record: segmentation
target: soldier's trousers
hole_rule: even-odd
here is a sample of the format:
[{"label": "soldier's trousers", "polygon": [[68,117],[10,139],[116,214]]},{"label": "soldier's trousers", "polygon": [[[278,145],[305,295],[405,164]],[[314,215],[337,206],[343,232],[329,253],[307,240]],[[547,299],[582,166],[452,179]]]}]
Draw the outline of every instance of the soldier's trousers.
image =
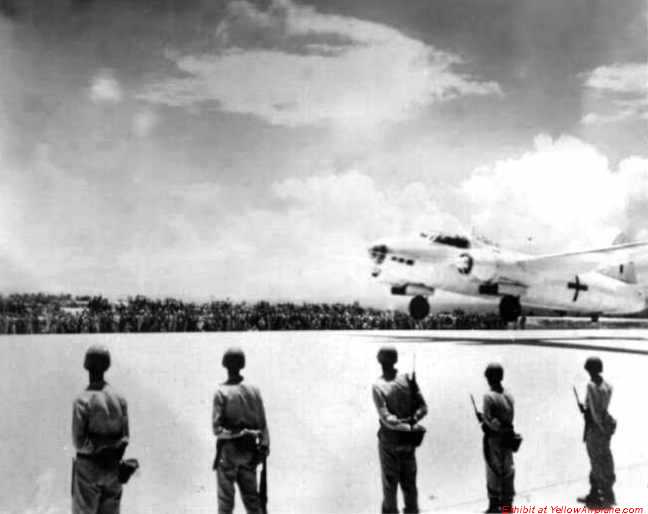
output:
[{"label": "soldier's trousers", "polygon": [[612,487],[615,481],[614,463],[610,447],[610,437],[604,434],[598,429],[592,428],[587,430],[585,436],[585,440],[587,451],[590,461],[591,469],[589,478],[592,491],[601,495],[605,498],[613,500],[614,496]]},{"label": "soldier's trousers", "polygon": [[511,506],[515,494],[514,485],[514,478],[515,474],[512,450],[503,446],[501,438],[494,436],[485,436],[483,441],[484,447],[484,454],[486,465],[486,472],[487,490],[490,501],[495,505],[504,505]]},{"label": "soldier's trousers", "polygon": [[260,514],[260,504],[257,487],[256,458],[254,452],[238,450],[232,442],[226,442],[222,448],[219,461],[217,465],[218,514],[231,514],[234,508],[235,492],[235,483],[238,487],[247,514]]},{"label": "soldier's trousers", "polygon": [[400,484],[403,494],[405,507],[404,514],[415,514],[419,513],[418,504],[418,495],[416,483],[417,467],[414,448],[410,446],[391,445],[383,442],[379,442],[379,453],[382,475],[383,497],[382,514],[393,514],[398,513],[397,498],[398,485]]},{"label": "soldier's trousers", "polygon": [[122,485],[118,478],[118,464],[111,466],[101,466],[89,459],[83,458],[78,458],[73,461],[72,480],[72,514],[119,514],[122,494]]}]

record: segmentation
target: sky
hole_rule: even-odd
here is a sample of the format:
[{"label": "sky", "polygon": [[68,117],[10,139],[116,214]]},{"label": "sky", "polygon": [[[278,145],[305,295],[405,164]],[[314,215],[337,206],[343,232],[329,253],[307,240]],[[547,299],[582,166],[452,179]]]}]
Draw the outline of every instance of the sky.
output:
[{"label": "sky", "polygon": [[241,299],[366,300],[382,292],[369,282],[368,244],[375,238],[436,230],[476,231],[510,249],[539,253],[608,245],[621,230],[634,239],[648,238],[648,7],[645,1],[557,0],[355,0],[299,1],[290,0],[0,0],[0,240],[0,290],[68,292],[78,294],[175,296],[190,299],[225,298]]}]

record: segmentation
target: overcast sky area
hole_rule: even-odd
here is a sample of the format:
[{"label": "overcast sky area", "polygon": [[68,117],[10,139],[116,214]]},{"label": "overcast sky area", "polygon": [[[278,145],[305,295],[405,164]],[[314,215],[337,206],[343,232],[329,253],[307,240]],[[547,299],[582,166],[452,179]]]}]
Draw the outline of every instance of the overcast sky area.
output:
[{"label": "overcast sky area", "polygon": [[310,0],[0,0],[0,288],[4,291],[54,291],[122,296],[138,293],[186,298],[365,300],[376,293],[369,281],[368,243],[379,237],[437,230],[476,231],[510,248],[537,253],[608,245],[620,231],[648,240],[648,11],[646,1],[558,0]]}]

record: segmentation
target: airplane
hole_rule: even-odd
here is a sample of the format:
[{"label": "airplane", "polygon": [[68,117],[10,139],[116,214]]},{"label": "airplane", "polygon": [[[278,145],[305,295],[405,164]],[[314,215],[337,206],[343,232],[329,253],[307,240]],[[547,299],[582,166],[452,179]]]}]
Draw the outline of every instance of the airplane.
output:
[{"label": "airplane", "polygon": [[638,283],[634,262],[648,254],[648,242],[626,242],[625,236],[619,235],[610,247],[589,250],[536,256],[503,249],[484,238],[442,232],[421,233],[416,238],[399,238],[378,240],[369,246],[369,254],[373,263],[372,278],[391,286],[391,294],[410,296],[409,313],[416,320],[424,319],[430,312],[428,297],[441,290],[474,297],[496,299],[499,303],[499,315],[504,322],[515,322],[522,314],[522,308],[551,310],[561,313],[576,313],[589,315],[596,322],[600,315],[627,315],[645,310],[647,287]]}]

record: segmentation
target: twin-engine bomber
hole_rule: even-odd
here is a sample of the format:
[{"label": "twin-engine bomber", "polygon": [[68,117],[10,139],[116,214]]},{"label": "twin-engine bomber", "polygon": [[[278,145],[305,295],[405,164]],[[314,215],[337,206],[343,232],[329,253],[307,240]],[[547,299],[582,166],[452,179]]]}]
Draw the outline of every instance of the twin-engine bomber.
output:
[{"label": "twin-engine bomber", "polygon": [[387,239],[376,242],[369,247],[369,254],[374,264],[372,277],[391,286],[392,294],[412,296],[409,306],[410,315],[417,320],[425,318],[430,312],[430,305],[427,299],[437,289],[468,296],[499,298],[499,314],[504,321],[516,321],[521,314],[523,306],[529,309],[546,309],[564,313],[587,313],[595,322],[601,314],[618,315],[637,313],[646,309],[646,284],[638,283],[634,263],[648,256],[648,242],[625,242],[620,235],[612,246],[592,250],[535,256],[502,249],[483,239],[443,233],[421,233],[419,237],[407,239]]}]

